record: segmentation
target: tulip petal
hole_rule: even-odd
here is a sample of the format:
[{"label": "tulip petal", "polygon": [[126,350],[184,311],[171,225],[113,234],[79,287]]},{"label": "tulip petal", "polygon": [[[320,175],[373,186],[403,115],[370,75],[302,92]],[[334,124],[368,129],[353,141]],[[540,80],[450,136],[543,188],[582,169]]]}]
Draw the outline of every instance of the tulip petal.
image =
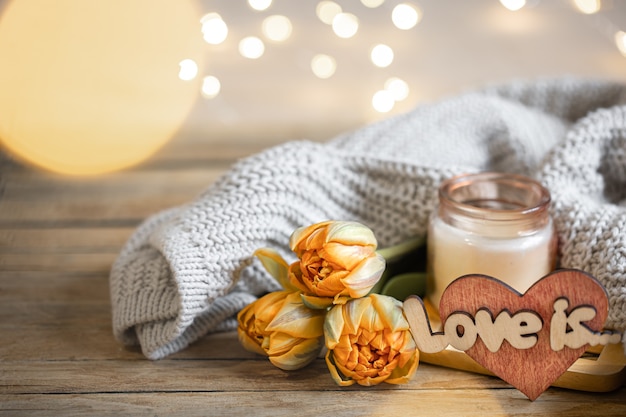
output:
[{"label": "tulip petal", "polygon": [[345,221],[338,221],[330,224],[327,228],[328,230],[326,238],[327,242],[337,242],[346,245],[356,245],[371,246],[376,250],[377,241],[373,232],[371,229],[357,222]]},{"label": "tulip petal", "polygon": [[403,367],[398,366],[391,374],[386,380],[385,382],[392,384],[403,384],[409,382],[414,375],[418,367],[419,363],[419,351],[415,350],[415,354],[411,358]]},{"label": "tulip petal", "polygon": [[267,326],[265,330],[268,332],[284,332],[294,337],[307,338],[319,337],[323,334],[325,311],[309,309],[303,304],[300,293],[293,292],[287,296],[282,307]]},{"label": "tulip petal", "polygon": [[281,369],[289,371],[299,369],[311,363],[318,355],[323,345],[321,338],[316,338],[304,340],[295,346],[285,354],[278,356],[270,356],[269,359],[272,364]]},{"label": "tulip petal", "polygon": [[301,298],[304,305],[308,308],[316,310],[325,310],[329,307],[333,305],[334,299],[329,297],[320,297],[302,294],[301,293]]},{"label": "tulip petal", "polygon": [[326,342],[326,347],[329,349],[334,349],[339,342],[345,325],[343,312],[343,308],[339,305],[332,308],[326,313],[326,317],[324,323],[324,334]]},{"label": "tulip petal", "polygon": [[318,250],[318,254],[323,258],[328,261],[343,269],[350,270],[354,268],[366,258],[370,256],[375,251],[373,246],[350,245],[334,242],[329,242],[320,249]]},{"label": "tulip petal", "polygon": [[364,260],[345,277],[342,282],[349,291],[351,297],[356,298],[362,297],[368,294],[369,292],[380,279],[385,269],[385,261],[383,257],[378,254],[374,254]]},{"label": "tulip petal", "polygon": [[393,332],[409,329],[409,325],[404,315],[401,302],[392,297],[378,294],[371,294],[372,303],[377,311],[379,315],[384,327],[389,329]]},{"label": "tulip petal", "polygon": [[334,359],[333,352],[329,350],[326,355],[325,359],[327,366],[332,378],[338,386],[350,386],[356,382],[352,379],[344,377],[339,371],[335,363]]},{"label": "tulip petal", "polygon": [[269,248],[260,248],[255,251],[253,255],[259,259],[266,270],[270,275],[276,279],[285,290],[292,290],[290,291],[298,290],[289,282],[288,275],[288,264],[277,251]]},{"label": "tulip petal", "polygon": [[259,354],[267,357],[267,354],[263,348],[259,344],[256,339],[251,338],[246,332],[238,328],[238,338],[241,345],[247,350],[251,352]]},{"label": "tulip petal", "polygon": [[345,304],[343,309],[345,320],[345,327],[344,334],[350,334],[354,335],[358,334],[360,328],[372,328],[371,324],[372,320],[371,316],[375,314],[375,311],[369,307],[371,307],[371,301],[369,296],[364,298],[352,299]]},{"label": "tulip petal", "polygon": [[309,226],[301,227],[295,230],[290,237],[289,246],[291,250],[298,254],[298,249],[302,242],[309,237],[311,233],[318,229],[322,228],[333,222],[331,221],[327,221],[314,224]]}]

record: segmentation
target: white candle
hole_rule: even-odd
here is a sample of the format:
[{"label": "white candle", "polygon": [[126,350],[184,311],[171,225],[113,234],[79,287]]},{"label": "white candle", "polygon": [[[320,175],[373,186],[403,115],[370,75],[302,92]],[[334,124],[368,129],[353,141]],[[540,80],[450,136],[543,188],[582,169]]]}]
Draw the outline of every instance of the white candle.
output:
[{"label": "white candle", "polygon": [[466,274],[481,274],[500,279],[522,294],[539,279],[554,269],[556,248],[556,240],[551,219],[548,214],[549,194],[540,184],[528,178],[507,174],[483,173],[457,177],[443,183],[440,189],[440,206],[431,219],[428,240],[428,299],[437,307],[444,289],[455,279]]}]

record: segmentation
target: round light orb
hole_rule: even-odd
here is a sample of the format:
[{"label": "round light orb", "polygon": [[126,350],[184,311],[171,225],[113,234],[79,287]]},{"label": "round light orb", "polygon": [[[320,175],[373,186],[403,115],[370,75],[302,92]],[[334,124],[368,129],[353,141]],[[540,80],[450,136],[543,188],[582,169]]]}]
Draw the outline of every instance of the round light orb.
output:
[{"label": "round light orb", "polygon": [[271,6],[272,2],[272,0],[248,0],[248,3],[251,8],[258,11],[263,11],[267,9]]},{"label": "round light orb", "polygon": [[622,31],[617,31],[614,36],[616,45],[622,55],[626,57],[626,32]]},{"label": "round light orb", "polygon": [[332,1],[320,1],[316,7],[316,14],[319,19],[325,24],[332,25],[333,19],[343,11],[340,5]]},{"label": "round light orb", "polygon": [[192,59],[183,59],[179,64],[179,78],[184,81],[189,81],[195,79],[199,71],[197,63]]},{"label": "round light orb", "polygon": [[384,86],[385,90],[391,93],[393,97],[396,102],[401,101],[407,98],[409,94],[409,87],[407,83],[403,80],[397,77],[393,77],[386,80]]},{"label": "round light orb", "polygon": [[526,0],[500,0],[500,3],[506,8],[511,11],[515,11],[519,10],[525,6],[526,4]]},{"label": "round light orb", "polygon": [[127,168],[146,160],[171,139],[186,119],[199,95],[200,81],[196,76],[202,66],[204,42],[198,32],[200,14],[195,1],[143,0],[58,0],[52,1],[23,0],[7,2],[0,20],[0,63],[0,112],[0,141],[3,149],[20,161],[54,172],[72,175],[95,175]]},{"label": "round light orb", "polygon": [[378,44],[372,48],[370,56],[372,62],[375,66],[383,68],[388,67],[393,61],[394,57],[394,53],[392,49],[388,46],[383,44]]},{"label": "round light orb", "polygon": [[331,56],[323,54],[319,54],[314,56],[311,62],[311,69],[314,74],[319,78],[324,79],[330,78],[335,73],[336,69],[336,60]]},{"label": "round light orb", "polygon": [[348,13],[338,13],[334,18],[332,22],[332,28],[334,32],[338,37],[343,38],[350,38],[354,36],[357,32],[359,27],[359,23],[358,19],[355,15]]},{"label": "round light orb", "polygon": [[228,27],[221,17],[218,13],[209,13],[202,17],[201,22],[201,30],[203,34],[203,38],[207,43],[215,45],[223,43],[227,37],[228,33]]},{"label": "round light orb", "polygon": [[421,10],[414,6],[410,4],[406,3],[402,3],[395,6],[392,11],[392,21],[394,25],[398,28],[402,30],[408,30],[416,26],[421,19]]},{"label": "round light orb", "polygon": [[218,78],[214,76],[205,76],[203,79],[202,88],[201,90],[203,97],[211,99],[217,96],[221,90],[221,84]]},{"label": "round light orb", "polygon": [[265,37],[272,41],[277,42],[282,42],[286,40],[291,36],[292,30],[292,24],[290,20],[285,16],[281,15],[273,15],[264,19],[262,25],[262,31]]},{"label": "round light orb", "polygon": [[365,6],[369,8],[374,8],[378,7],[383,4],[385,0],[361,0],[361,3]]},{"label": "round light orb", "polygon": [[239,51],[242,56],[246,58],[253,59],[257,59],[263,55],[265,51],[265,46],[262,40],[257,37],[251,36],[242,39],[239,44]]},{"label": "round light orb", "polygon": [[395,101],[392,93],[386,90],[380,90],[373,95],[372,101],[372,105],[374,109],[378,112],[382,113],[386,113],[392,110],[395,104]]},{"label": "round light orb", "polygon": [[588,14],[594,14],[600,11],[602,7],[601,0],[573,0],[574,5],[581,13]]}]

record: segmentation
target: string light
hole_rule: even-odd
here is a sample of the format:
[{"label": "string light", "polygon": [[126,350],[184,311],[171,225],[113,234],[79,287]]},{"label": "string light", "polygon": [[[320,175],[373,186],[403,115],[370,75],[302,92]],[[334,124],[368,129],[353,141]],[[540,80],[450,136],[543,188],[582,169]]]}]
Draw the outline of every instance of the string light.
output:
[{"label": "string light", "polygon": [[207,43],[216,45],[221,43],[227,38],[228,32],[228,28],[226,24],[218,13],[208,13],[202,17],[201,22],[202,25],[201,30],[203,34],[203,38]]},{"label": "string light", "polygon": [[264,54],[265,48],[264,44],[262,40],[258,38],[253,36],[249,36],[242,39],[239,44],[239,51],[242,56],[246,58],[252,59],[256,59],[260,57]]},{"label": "string light", "polygon": [[526,4],[526,0],[500,0],[500,3],[506,8],[511,11],[515,11],[519,10],[525,6]]},{"label": "string light", "polygon": [[397,5],[396,5],[392,11],[392,21],[395,26],[400,29],[404,30],[408,30],[416,26],[421,18],[421,11],[414,6],[406,3],[402,3]]},{"label": "string light", "polygon": [[409,87],[407,83],[403,80],[397,77],[393,77],[386,80],[384,86],[385,90],[391,93],[393,97],[396,102],[401,101],[407,98],[409,94]]},{"label": "string light", "polygon": [[333,20],[336,16],[342,12],[341,6],[336,3],[332,1],[320,1],[316,7],[316,14],[321,21],[326,24],[332,25]]},{"label": "string light", "polygon": [[355,15],[348,13],[338,13],[333,19],[332,24],[332,28],[334,32],[338,37],[345,38],[350,38],[354,36],[358,31],[359,23],[358,19]]},{"label": "string light", "polygon": [[314,56],[311,62],[311,69],[314,74],[319,78],[324,79],[330,78],[335,73],[336,69],[336,60],[332,57],[328,55],[323,54],[319,54]]},{"label": "string light", "polygon": [[262,31],[265,37],[266,37],[270,40],[277,42],[281,42],[287,40],[291,36],[292,30],[292,25],[290,20],[286,16],[278,15],[273,15],[268,17],[263,21],[262,26]]},{"label": "string light", "polygon": [[218,78],[214,76],[204,76],[201,90],[203,96],[210,99],[216,97],[219,93],[221,89],[221,84]]},{"label": "string light", "polygon": [[393,95],[390,91],[384,90],[378,90],[374,95],[372,99],[372,105],[375,110],[381,113],[386,113],[392,110],[395,104],[395,101]]},{"label": "string light", "polygon": [[576,9],[582,13],[587,14],[594,14],[600,11],[602,6],[601,4],[601,0],[573,0],[573,3]]}]

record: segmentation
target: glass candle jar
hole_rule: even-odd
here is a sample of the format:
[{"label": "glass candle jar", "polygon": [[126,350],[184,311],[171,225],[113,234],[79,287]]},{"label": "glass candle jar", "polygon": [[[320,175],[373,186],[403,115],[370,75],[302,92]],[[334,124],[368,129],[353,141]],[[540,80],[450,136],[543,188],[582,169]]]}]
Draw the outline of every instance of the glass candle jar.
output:
[{"label": "glass candle jar", "polygon": [[549,214],[550,196],[548,190],[535,180],[519,175],[487,172],[457,176],[442,183],[439,189],[439,206],[430,219],[428,239],[428,290],[427,299],[437,308],[444,289],[455,279],[466,274],[482,274],[497,278],[522,293],[555,267],[557,242],[553,224]]}]

